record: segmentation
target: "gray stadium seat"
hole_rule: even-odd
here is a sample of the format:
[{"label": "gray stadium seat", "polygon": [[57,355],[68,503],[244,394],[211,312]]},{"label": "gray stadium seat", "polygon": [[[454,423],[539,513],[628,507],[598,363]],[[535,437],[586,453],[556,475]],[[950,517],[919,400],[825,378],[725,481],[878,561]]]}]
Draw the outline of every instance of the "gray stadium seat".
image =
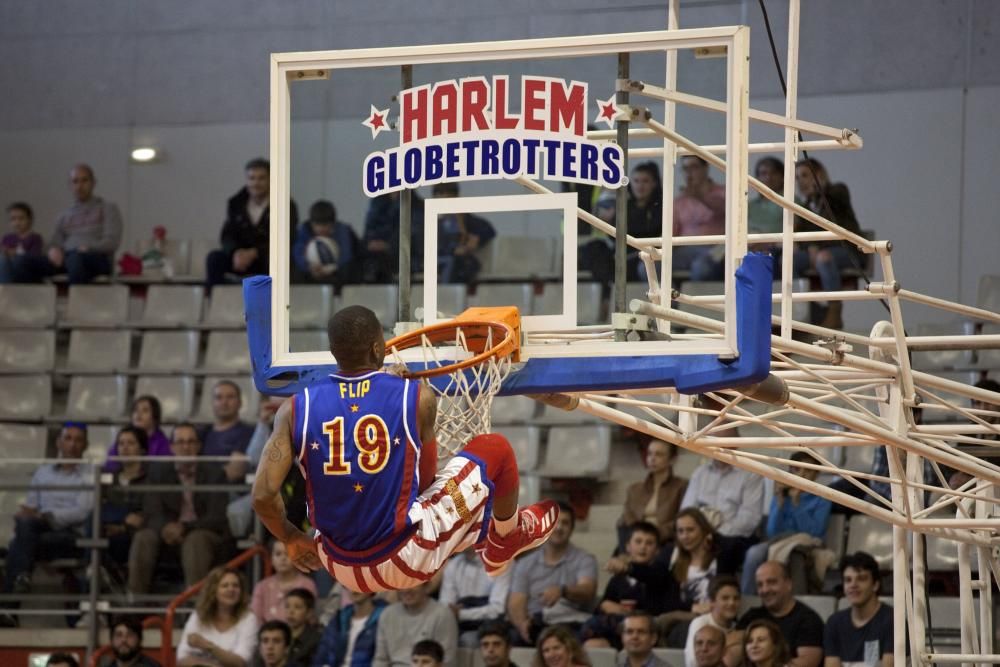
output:
[{"label": "gray stadium seat", "polygon": [[535,470],[539,462],[540,436],[540,429],[535,426],[508,426],[503,429],[502,433],[510,442],[516,456],[519,470],[528,471]]},{"label": "gray stadium seat", "polygon": [[845,534],[846,522],[846,515],[837,513],[829,515],[824,542],[826,547],[830,549],[835,555],[835,563],[839,563],[844,553]]},{"label": "gray stadium seat", "polygon": [[29,375],[7,376],[0,377],[0,419],[21,420],[36,420],[47,416],[51,410],[52,402],[52,381],[48,374],[42,375]]},{"label": "gray stadium seat", "polygon": [[71,332],[65,371],[79,373],[87,372],[97,373],[125,372],[130,366],[132,333],[129,329],[101,330],[75,329]]},{"label": "gray stadium seat", "polygon": [[162,372],[173,373],[193,370],[197,364],[200,341],[200,334],[196,331],[148,331],[143,334],[138,370],[142,372]]},{"label": "gray stadium seat", "polygon": [[49,371],[53,369],[55,358],[55,330],[0,329],[0,373],[25,373]]},{"label": "gray stadium seat", "polygon": [[[601,320],[602,288],[599,283],[586,282],[577,284],[577,324],[581,325],[598,324]],[[543,293],[535,296],[532,315],[554,315],[562,312],[563,284],[550,283],[545,285]]]},{"label": "gray stadium seat", "polygon": [[876,446],[859,445],[857,446],[844,446],[844,469],[859,472],[870,472],[874,461]]},{"label": "gray stadium seat", "polygon": [[187,328],[196,326],[201,322],[204,297],[204,288],[199,285],[151,285],[148,290],[141,320],[143,327],[178,327]]},{"label": "gray stadium seat", "polygon": [[191,416],[194,403],[195,385],[194,377],[189,376],[143,376],[138,378],[135,389],[135,395],[154,395],[160,400],[162,407],[162,417],[164,421],[182,421],[187,419]]},{"label": "gray stadium seat", "polygon": [[[972,353],[968,350],[928,350],[926,351],[914,351],[912,355],[912,364],[914,368],[921,370],[930,370],[969,367],[972,363]],[[918,324],[913,328],[912,335],[921,336],[966,335],[973,333],[972,322],[953,322],[946,324]]]},{"label": "gray stadium seat", "polygon": [[311,330],[291,331],[289,335],[290,351],[296,352],[329,351],[329,342],[326,330],[312,329]]},{"label": "gray stadium seat", "polygon": [[796,598],[804,604],[814,610],[821,618],[825,623],[830,616],[836,611],[836,597],[832,596],[812,595],[797,595]]},{"label": "gray stadium seat", "polygon": [[[0,544],[8,545],[13,537],[15,522],[11,519],[26,499],[27,492],[22,490],[15,491],[0,491],[0,515],[6,519],[0,522]],[[22,474],[33,474],[26,471]],[[24,466],[18,466],[19,469]]]},{"label": "gray stadium seat", "polygon": [[212,328],[245,328],[245,318],[241,285],[218,285],[213,288],[203,325]]},{"label": "gray stadium seat", "polygon": [[534,289],[533,285],[528,283],[500,284],[488,284],[478,284],[476,295],[472,299],[472,305],[479,306],[516,306],[522,315],[526,315],[532,312],[533,293]]},{"label": "gray stadium seat", "polygon": [[[1000,349],[983,349],[976,351],[977,366],[989,370],[1000,370]],[[1000,335],[1000,325],[992,324],[983,325],[982,333],[988,335]]]},{"label": "gray stadium seat", "polygon": [[[926,537],[926,554],[927,570],[934,572],[958,572],[959,567],[958,556],[958,542],[937,536],[931,535]],[[976,548],[972,547],[970,551],[970,567],[972,572],[979,573],[979,561]]]},{"label": "gray stadium seat", "polygon": [[[45,458],[48,439],[47,429],[44,425],[28,424],[0,423],[0,458],[4,459],[19,458]],[[7,469],[0,466],[0,474],[6,474]]]},{"label": "gray stadium seat", "polygon": [[88,445],[84,455],[88,459],[93,463],[99,465],[103,465],[107,457],[107,454],[117,435],[120,427],[113,425],[100,424],[98,425],[88,425]]},{"label": "gray stadium seat", "polygon": [[213,331],[209,335],[206,353],[203,368],[211,372],[222,373],[251,373],[250,353],[246,334],[242,332],[235,332]]},{"label": "gray stadium seat", "polygon": [[291,285],[289,295],[289,319],[291,328],[311,328],[320,327],[325,328],[334,308],[333,286],[325,285]]},{"label": "gray stadium seat", "polygon": [[[398,289],[397,285],[348,285],[342,289],[338,307],[343,307],[349,305],[363,305],[371,309],[376,315],[386,330],[390,330],[397,320],[397,309]],[[326,320],[320,325],[326,327]]]},{"label": "gray stadium seat", "polygon": [[69,327],[77,327],[114,328],[122,326],[128,320],[129,298],[129,288],[124,285],[70,285],[65,316],[59,324]]},{"label": "gray stadium seat", "polygon": [[249,423],[255,423],[258,419],[258,411],[260,399],[260,395],[254,386],[251,377],[244,375],[210,375],[203,378],[198,410],[193,420],[197,422],[212,422],[212,389],[217,382],[224,379],[235,382],[241,388],[242,404],[240,412],[240,420]]},{"label": "gray stadium seat", "polygon": [[866,515],[859,514],[850,517],[849,524],[846,552],[852,554],[858,551],[863,551],[873,556],[881,568],[890,570],[892,559],[892,527],[888,524],[877,520]]},{"label": "gray stadium seat", "polygon": [[0,327],[45,327],[53,325],[56,320],[56,286],[50,285],[0,284]]},{"label": "gray stadium seat", "polygon": [[539,403],[533,399],[523,396],[499,396],[493,399],[491,411],[491,419],[493,424],[513,424],[526,422],[533,419],[538,410]]},{"label": "gray stadium seat", "polygon": [[88,421],[117,420],[125,416],[127,395],[127,378],[123,375],[76,375],[71,378],[66,410],[67,417]]},{"label": "gray stadium seat", "polygon": [[520,484],[519,489],[519,502],[525,506],[537,502],[541,499],[541,480],[537,475],[531,474],[520,474],[519,477]]},{"label": "gray stadium seat", "polygon": [[193,239],[191,243],[188,270],[188,275],[183,277],[200,282],[205,278],[206,258],[211,251],[220,248],[218,239]]},{"label": "gray stadium seat", "polygon": [[553,426],[550,431],[541,475],[553,477],[601,477],[606,476],[610,464],[611,426],[601,425],[599,426]]},{"label": "gray stadium seat", "polygon": [[[439,317],[450,318],[459,314],[467,308],[467,286],[463,284],[438,284],[437,289],[437,309]],[[423,321],[423,319],[418,320],[416,312],[418,308],[423,308],[424,303],[423,284],[416,284],[411,287],[411,315],[414,321]]]},{"label": "gray stadium seat", "polygon": [[982,275],[979,281],[977,295],[977,307],[991,311],[995,313],[1000,313],[1000,275]]},{"label": "gray stadium seat", "polygon": [[[555,250],[555,239],[550,237],[512,236],[501,234],[492,240],[489,248],[492,258],[488,275],[492,277],[523,278],[551,276],[558,272],[553,269]],[[558,270],[561,271],[561,264]]]}]

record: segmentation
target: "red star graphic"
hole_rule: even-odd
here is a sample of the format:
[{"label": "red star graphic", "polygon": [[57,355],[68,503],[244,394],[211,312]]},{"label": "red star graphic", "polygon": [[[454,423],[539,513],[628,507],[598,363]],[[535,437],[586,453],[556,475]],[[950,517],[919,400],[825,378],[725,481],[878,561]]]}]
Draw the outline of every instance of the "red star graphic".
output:
[{"label": "red star graphic", "polygon": [[599,111],[594,121],[595,123],[599,122],[603,122],[610,128],[614,126],[614,122],[622,110],[615,104],[614,95],[606,100],[597,100]]},{"label": "red star graphic", "polygon": [[361,123],[371,130],[373,139],[377,137],[380,132],[390,130],[388,119],[389,109],[377,109],[374,105],[370,105],[370,116]]}]

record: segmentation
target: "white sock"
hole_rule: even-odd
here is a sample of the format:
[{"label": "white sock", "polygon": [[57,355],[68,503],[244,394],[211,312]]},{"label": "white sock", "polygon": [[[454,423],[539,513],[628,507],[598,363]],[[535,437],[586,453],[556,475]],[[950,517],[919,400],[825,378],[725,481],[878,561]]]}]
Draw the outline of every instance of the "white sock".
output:
[{"label": "white sock", "polygon": [[514,531],[518,524],[519,511],[515,509],[514,513],[509,517],[505,519],[500,519],[495,516],[493,517],[494,529],[498,535],[502,537],[507,535]]}]

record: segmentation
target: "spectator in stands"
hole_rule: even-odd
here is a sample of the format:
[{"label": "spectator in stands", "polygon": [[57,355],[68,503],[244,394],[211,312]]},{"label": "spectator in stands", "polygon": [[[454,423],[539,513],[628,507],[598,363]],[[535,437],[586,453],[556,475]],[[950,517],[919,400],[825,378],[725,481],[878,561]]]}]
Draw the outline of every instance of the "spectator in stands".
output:
[{"label": "spectator in stands", "polygon": [[[673,235],[681,236],[725,235],[725,217],[726,209],[725,188],[710,178],[708,162],[697,156],[684,156],[681,161],[684,184],[674,202]],[[673,265],[675,270],[690,270],[690,280],[722,280],[723,276],[724,245],[699,245],[695,246],[675,246],[673,253]]]},{"label": "spectator in stands", "polygon": [[372,594],[351,592],[350,597],[352,603],[340,609],[327,625],[323,633],[312,663],[312,667],[370,667],[375,656],[377,629],[380,617],[387,605],[385,601],[376,597]]},{"label": "spectator in stands", "polygon": [[249,469],[249,460],[246,453],[255,429],[253,425],[240,421],[240,411],[242,407],[241,389],[234,381],[224,379],[215,383],[212,389],[212,400],[213,422],[211,426],[205,429],[201,437],[204,444],[201,454],[205,456],[221,457],[228,456],[231,460],[224,467],[226,478],[230,481],[241,481]]},{"label": "spectator in stands", "polygon": [[[225,514],[227,492],[186,490],[181,486],[226,484],[225,476],[217,466],[188,460],[151,465],[147,483],[176,486],[178,490],[145,494],[143,513],[147,524],[134,535],[129,554],[129,590],[134,593],[148,593],[161,550],[179,552],[186,586],[190,586],[202,579],[218,560],[221,551],[229,539],[228,523]],[[171,449],[175,457],[197,457],[201,449],[201,441],[193,424],[183,423],[174,428]]]},{"label": "spectator in stands", "polygon": [[[495,237],[496,233],[493,227],[487,220],[469,213],[443,214],[438,219],[438,280],[442,283],[470,283],[475,281],[482,264],[476,255]],[[459,196],[459,183],[437,183],[433,188],[433,198],[455,198]]]},{"label": "spectator in stands", "polygon": [[482,623],[503,618],[512,574],[510,570],[494,578],[487,575],[474,549],[470,548],[450,559],[444,568],[441,586],[438,598],[441,604],[448,606],[455,614],[460,633],[459,646],[472,647],[479,645],[478,630]]},{"label": "spectator in stands", "polygon": [[[135,491],[135,487],[144,484],[147,476],[147,464],[140,460],[125,460],[118,465],[118,469],[113,475],[113,484],[106,490],[101,509],[102,534],[108,539],[108,554],[118,573],[123,574],[128,560],[130,545],[135,532],[141,529],[144,524],[143,510],[144,494],[140,491]],[[120,429],[114,446],[121,457],[146,457],[148,446],[147,433],[143,430],[130,425]]]},{"label": "spectator in stands", "polygon": [[[821,546],[826,534],[826,528],[832,505],[830,501],[775,481],[771,505],[766,526],[766,540],[750,547],[747,551],[743,566],[742,583],[742,593],[756,596],[756,570],[765,560],[778,560],[787,564],[793,548],[815,548]],[[789,471],[811,482],[816,481],[818,470],[790,466]],[[815,463],[813,455],[807,451],[797,451],[790,458],[792,462]]]},{"label": "spectator in stands", "polygon": [[[815,158],[807,158],[796,163],[796,182],[799,195],[805,207],[845,229],[859,235],[861,230],[851,202],[849,190],[844,183],[831,183],[826,168]],[[842,286],[841,271],[852,266],[863,266],[860,250],[842,241],[820,241],[810,243],[803,252],[808,253],[808,264],[818,272],[822,291],[839,291]],[[842,301],[830,301],[825,307],[819,325],[836,329],[842,328]],[[819,227],[802,219],[797,219],[797,231],[821,231]],[[804,258],[796,263],[804,264]]]},{"label": "spectator in stands", "polygon": [[[757,569],[757,590],[763,605],[749,610],[737,622],[737,627],[744,632],[743,641],[749,643],[751,639],[747,631],[754,622],[762,619],[773,622],[780,630],[780,635],[788,644],[791,660],[786,662],[793,667],[819,667],[823,657],[823,622],[817,613],[794,597],[792,591],[792,580],[785,565],[779,562],[767,561]],[[735,656],[731,656],[734,664],[739,662],[737,650]],[[772,637],[771,642],[777,645],[777,640]],[[785,661],[773,664],[785,665]]]},{"label": "spectator in stands", "polygon": [[416,642],[411,651],[411,667],[441,667],[444,660],[444,650],[440,643],[431,639],[427,639]]},{"label": "spectator in stands", "polygon": [[668,581],[672,584],[666,604],[666,613],[659,618],[660,632],[669,647],[683,647],[687,633],[687,626],[695,617],[710,611],[709,583],[718,571],[719,538],[708,520],[698,509],[688,507],[678,513],[676,523],[676,542],[669,556],[669,571],[672,576]]},{"label": "spectator in stands", "polygon": [[279,620],[270,620],[262,624],[257,632],[257,649],[252,662],[253,667],[296,667],[301,664],[290,658],[291,633],[289,625]]},{"label": "spectator in stands", "polygon": [[[61,490],[57,487],[91,486],[95,482],[91,466],[78,462],[88,445],[86,425],[78,422],[68,422],[63,425],[56,443],[58,459],[55,463],[43,465],[36,470],[32,477],[26,499],[14,516],[14,536],[9,545],[5,563],[6,569],[2,591],[5,594],[30,592],[32,570],[36,562],[62,557],[75,556],[78,552],[75,542],[87,532],[90,515],[94,506],[93,492],[86,490],[71,489]],[[0,626],[16,626],[17,620],[4,614],[0,619]],[[16,608],[18,603],[10,603],[12,608]]]},{"label": "spectator in stands", "polygon": [[[759,194],[749,200],[747,212],[749,233],[759,234],[770,233],[781,233],[783,229],[783,208]],[[759,159],[755,166],[755,177],[778,194],[783,194],[784,184],[784,162],[772,156],[767,156]]]},{"label": "spectator in stands", "polygon": [[531,667],[590,667],[591,663],[589,658],[572,632],[565,625],[556,625],[545,628],[540,634]]},{"label": "spectator in stands", "polygon": [[[350,225],[338,219],[335,206],[327,200],[318,200],[310,206],[309,219],[298,226],[292,251],[294,264],[293,281],[305,283],[324,283],[341,285],[347,282],[355,282],[355,262],[358,255],[359,239]],[[333,255],[334,262],[330,264],[311,263],[307,251],[310,242],[318,238],[328,239],[336,249]]]},{"label": "spectator in stands", "polygon": [[310,588],[303,587],[290,590],[285,596],[284,603],[284,612],[287,623],[291,631],[291,642],[289,650],[289,657],[292,662],[303,665],[310,665],[315,654],[321,638],[321,629],[315,624],[314,614],[316,603],[316,597]]},{"label": "spectator in stands", "polygon": [[[161,428],[162,407],[160,401],[153,395],[140,395],[133,400],[130,412],[130,425],[145,432],[147,437],[147,445],[146,456],[171,456],[170,441]],[[108,460],[103,467],[105,472],[114,472],[120,469],[121,465],[118,461],[110,460],[119,454],[117,438],[108,451]]]},{"label": "spectator in stands", "polygon": [[315,596],[316,590],[313,580],[295,568],[287,554],[285,544],[274,539],[271,544],[271,562],[274,574],[261,580],[254,586],[251,604],[251,609],[262,623],[271,620],[287,621],[285,613],[285,595],[293,589],[305,588]]},{"label": "spectator in stands", "polygon": [[[637,164],[630,173],[628,186],[629,194],[627,213],[627,233],[638,238],[662,237],[662,202],[663,196],[660,170],[656,163],[648,161]],[[628,280],[641,280],[645,275],[645,268],[640,268],[641,264],[638,252],[630,248],[628,252],[627,275]]]},{"label": "spectator in stands", "polygon": [[850,604],[850,608],[834,612],[827,621],[824,632],[825,667],[840,667],[844,665],[858,665],[890,667],[893,663],[893,608],[880,602],[878,597],[881,583],[881,574],[878,564],[872,556],[864,552],[857,552],[844,558],[841,567],[844,596]]},{"label": "spectator in stands", "polygon": [[709,586],[710,610],[694,619],[689,625],[687,633],[687,639],[684,650],[685,656],[685,667],[693,667],[697,664],[696,647],[696,636],[700,629],[706,626],[710,626],[721,630],[723,639],[720,646],[720,660],[726,644],[725,639],[728,632],[734,629],[740,611],[741,599],[739,583],[733,575],[718,575],[711,580]]},{"label": "spectator in stands", "polygon": [[674,521],[687,487],[687,480],[673,476],[673,466],[676,460],[677,446],[653,438],[646,447],[645,462],[649,473],[643,481],[630,485],[627,490],[623,513],[619,528],[619,538],[620,546],[624,547],[625,537],[629,528],[641,520],[651,523],[657,528],[661,544],[674,538]]},{"label": "spectator in stands", "polygon": [[448,608],[429,597],[427,583],[411,589],[398,591],[399,601],[385,609],[378,621],[376,649],[373,665],[377,667],[405,667],[410,664],[412,647],[415,642],[424,639],[433,639],[441,644],[445,651],[444,663],[450,667],[455,664],[458,634],[458,627],[453,614]]},{"label": "spectator in stands", "polygon": [[694,633],[693,640],[694,667],[726,667],[725,659],[727,636],[723,630],[713,625],[709,624],[701,627]]},{"label": "spectator in stands", "polygon": [[557,624],[576,626],[586,621],[592,608],[597,584],[597,561],[593,555],[571,544],[570,540],[575,524],[575,514],[569,505],[560,502],[560,514],[557,525],[544,546],[527,554],[516,562],[507,605],[508,618],[518,632],[517,641],[523,645],[535,645],[541,631],[547,626]]},{"label": "spectator in stands", "polygon": [[135,617],[123,616],[113,620],[109,629],[109,641],[113,654],[112,658],[101,663],[103,667],[160,667],[160,664],[142,653],[143,633],[142,623]]},{"label": "spectator in stands", "polygon": [[518,667],[510,659],[511,648],[510,637],[511,627],[504,621],[488,621],[481,625],[478,632],[480,655],[484,667]]},{"label": "spectator in stands", "polygon": [[595,615],[589,618],[581,629],[579,636],[586,648],[607,647],[622,648],[619,627],[627,615],[636,611],[655,616],[666,611],[670,597],[668,585],[670,574],[663,564],[654,562],[659,542],[659,538],[655,525],[642,521],[633,524],[624,554],[610,558],[604,569],[614,574],[608,583]]},{"label": "spectator in stands", "polygon": [[756,542],[755,533],[762,519],[764,488],[762,477],[714,459],[699,466],[693,474],[681,503],[682,508],[694,507],[699,509],[709,520],[719,535],[719,572],[729,573],[737,571],[742,564],[747,549]]},{"label": "spectator in stands", "polygon": [[80,667],[79,662],[73,654],[62,652],[58,652],[50,655],[45,663],[46,667]]},{"label": "spectator in stands", "polygon": [[190,615],[184,627],[177,651],[177,667],[199,667],[205,665],[224,665],[228,667],[248,667],[255,653],[258,624],[256,616],[249,609],[247,588],[242,575],[236,570],[218,568],[211,571],[199,596],[194,613]]},{"label": "spectator in stands", "polygon": [[788,644],[782,636],[780,628],[774,622],[764,619],[759,619],[754,621],[748,626],[744,642],[744,667],[782,667],[793,664]]},{"label": "spectator in stands", "polygon": [[[606,286],[614,280],[614,238],[597,231],[590,225],[581,220],[578,229],[579,246],[578,255],[578,266],[581,271],[590,271],[592,279]],[[594,192],[595,197],[592,206],[588,199],[587,206],[579,205],[584,210],[591,211],[596,217],[613,226],[615,222],[616,208],[616,190],[601,189]]]},{"label": "spectator in stands", "polygon": [[42,257],[44,248],[44,241],[38,233],[33,231],[33,213],[31,207],[25,202],[13,202],[6,208],[11,231],[4,235],[0,243],[0,283],[12,283],[12,264],[16,258],[21,256]]},{"label": "spectator in stands", "polygon": [[[392,192],[372,199],[365,217],[363,265],[361,272],[363,281],[367,283],[391,283],[398,272],[399,255],[400,192]],[[410,193],[411,203],[411,268],[413,272],[423,271],[423,241],[424,201],[414,190]]]},{"label": "spectator in stands", "polygon": [[[206,281],[209,291],[215,285],[225,282],[227,273],[242,277],[268,273],[269,265],[270,201],[269,162],[261,157],[248,162],[245,167],[246,185],[230,198],[227,204],[227,213],[220,237],[222,248],[211,252],[206,258]],[[289,244],[298,225],[298,216],[295,201],[290,201]]]},{"label": "spectator in stands", "polygon": [[668,663],[655,655],[652,650],[656,645],[658,637],[653,617],[643,612],[632,612],[623,618],[621,625],[621,643],[623,648],[619,653],[616,660],[616,667],[670,667]]}]

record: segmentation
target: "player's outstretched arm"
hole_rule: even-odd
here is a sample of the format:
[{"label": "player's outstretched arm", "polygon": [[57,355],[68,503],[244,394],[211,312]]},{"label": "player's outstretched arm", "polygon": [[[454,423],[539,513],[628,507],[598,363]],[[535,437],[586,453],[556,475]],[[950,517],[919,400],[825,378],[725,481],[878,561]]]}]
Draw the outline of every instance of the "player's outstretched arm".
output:
[{"label": "player's outstretched arm", "polygon": [[296,567],[304,572],[320,569],[321,564],[317,555],[315,542],[287,519],[284,502],[281,496],[281,486],[293,463],[291,417],[292,411],[291,398],[281,405],[275,416],[272,434],[262,452],[252,491],[253,508],[262,522],[277,539],[286,544],[289,556]]},{"label": "player's outstretched arm", "polygon": [[435,428],[437,412],[437,398],[432,388],[421,384],[417,412],[417,423],[419,435],[422,445],[419,463],[419,474],[420,484],[417,493],[421,493],[433,483],[437,467],[437,449]]}]

